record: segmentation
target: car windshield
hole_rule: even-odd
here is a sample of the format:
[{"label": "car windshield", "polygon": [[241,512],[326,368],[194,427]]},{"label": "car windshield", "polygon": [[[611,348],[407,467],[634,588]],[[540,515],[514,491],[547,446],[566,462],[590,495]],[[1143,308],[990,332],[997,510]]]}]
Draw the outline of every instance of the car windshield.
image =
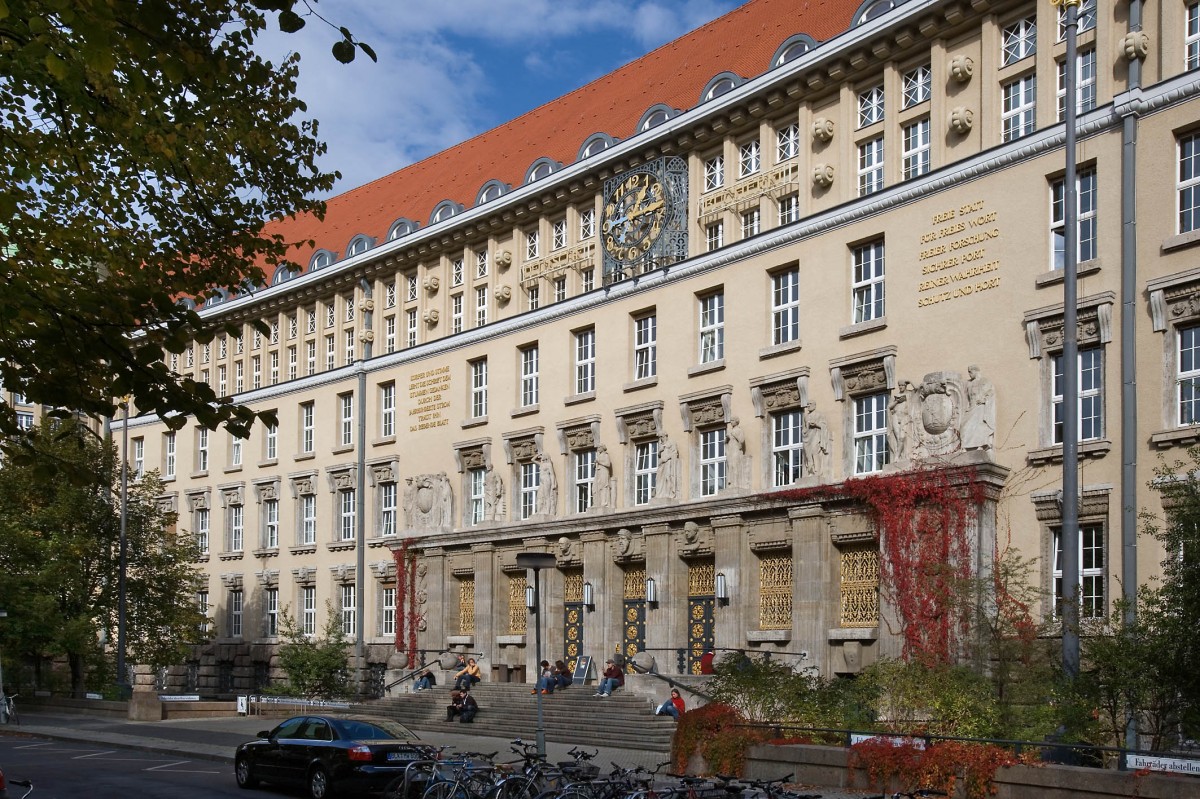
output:
[{"label": "car windshield", "polygon": [[398,739],[416,741],[417,737],[414,733],[402,724],[386,719],[330,719],[331,723],[337,728],[342,738],[356,740]]}]

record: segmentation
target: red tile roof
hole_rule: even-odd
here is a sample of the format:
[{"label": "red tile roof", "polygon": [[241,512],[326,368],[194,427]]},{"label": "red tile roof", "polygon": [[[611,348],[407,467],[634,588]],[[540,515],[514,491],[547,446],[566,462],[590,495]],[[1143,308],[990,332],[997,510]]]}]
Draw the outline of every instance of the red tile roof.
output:
[{"label": "red tile roof", "polygon": [[[804,32],[820,43],[847,30],[862,0],[753,0],[733,11],[568,94],[547,103],[507,123],[376,180],[329,199],[325,221],[306,216],[269,226],[293,241],[312,239],[321,247],[341,254],[354,236],[362,233],[384,242],[392,223],[403,216],[426,225],[435,206],[446,198],[471,208],[481,187],[491,178],[518,187],[532,163],[542,156],[567,164],[573,163],[585,139],[600,131],[622,140],[631,137],[644,113],[656,103],[687,111],[698,104],[702,90],[716,74],[727,71],[749,79],[766,72],[778,47],[790,36]],[[306,269],[313,250],[305,246],[290,257]]]}]

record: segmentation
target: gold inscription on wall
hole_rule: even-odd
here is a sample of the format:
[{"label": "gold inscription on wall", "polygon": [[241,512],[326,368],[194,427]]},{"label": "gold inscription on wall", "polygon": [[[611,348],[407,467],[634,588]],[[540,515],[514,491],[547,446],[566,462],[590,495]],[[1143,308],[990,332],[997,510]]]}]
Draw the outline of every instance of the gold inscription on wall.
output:
[{"label": "gold inscription on wall", "polygon": [[445,426],[449,423],[444,411],[451,406],[448,397],[451,381],[449,365],[414,374],[409,381],[409,396],[412,406],[409,411],[411,432]]},{"label": "gold inscription on wall", "polygon": [[989,257],[989,243],[1000,236],[996,211],[988,211],[983,200],[935,213],[931,219],[932,228],[920,236],[921,279],[918,286],[918,307],[925,307],[976,294],[999,287],[1001,278],[997,273],[1000,267],[1000,261]]}]

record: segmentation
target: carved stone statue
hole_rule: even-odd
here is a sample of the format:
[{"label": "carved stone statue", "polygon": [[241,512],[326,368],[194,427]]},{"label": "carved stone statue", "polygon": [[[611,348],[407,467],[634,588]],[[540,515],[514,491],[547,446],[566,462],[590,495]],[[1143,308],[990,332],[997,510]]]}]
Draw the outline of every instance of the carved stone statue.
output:
[{"label": "carved stone statue", "polygon": [[454,525],[452,513],[453,493],[449,478],[445,472],[437,474],[425,474],[407,478],[404,493],[404,516],[407,527],[418,530],[433,530],[448,529]]},{"label": "carved stone statue", "polygon": [[971,364],[968,368],[967,395],[968,409],[961,427],[961,437],[962,445],[965,450],[990,450],[994,445],[995,426],[996,422],[995,392],[992,382],[981,376],[979,367]]},{"label": "carved stone statue", "polygon": [[447,473],[442,471],[434,479],[437,497],[437,507],[435,513],[435,524],[440,527],[448,529],[454,527],[453,514],[453,489]]},{"label": "carved stone statue", "polygon": [[809,402],[805,408],[803,440],[803,456],[806,475],[824,479],[829,472],[832,440],[828,424],[823,414],[816,410],[815,403]]},{"label": "carved stone statue", "polygon": [[505,504],[504,484],[503,477],[489,464],[485,470],[484,485],[484,520],[489,521],[503,521],[506,509]]},{"label": "carved stone statue", "polygon": [[601,444],[597,447],[595,457],[595,467],[592,482],[592,495],[593,507],[606,509],[613,507],[614,487],[612,460],[605,445]]},{"label": "carved stone statue", "polygon": [[731,487],[746,489],[750,488],[750,460],[746,452],[745,432],[740,426],[740,420],[736,417],[732,417],[726,430],[726,454],[728,461],[728,482]]},{"label": "carved stone statue", "polygon": [[917,394],[917,389],[910,381],[898,380],[898,393],[891,398],[888,409],[888,424],[887,443],[890,462],[895,463],[912,458],[919,443],[920,437],[918,428],[920,412],[920,399]]},{"label": "carved stone statue", "polygon": [[556,512],[558,505],[558,492],[556,478],[552,461],[549,455],[544,453],[538,456],[539,466],[539,483],[537,499],[537,513],[552,517]]},{"label": "carved stone statue", "polygon": [[655,498],[673,499],[677,496],[678,488],[678,450],[674,443],[670,441],[667,435],[663,434],[660,439],[658,450],[658,463],[656,475]]}]

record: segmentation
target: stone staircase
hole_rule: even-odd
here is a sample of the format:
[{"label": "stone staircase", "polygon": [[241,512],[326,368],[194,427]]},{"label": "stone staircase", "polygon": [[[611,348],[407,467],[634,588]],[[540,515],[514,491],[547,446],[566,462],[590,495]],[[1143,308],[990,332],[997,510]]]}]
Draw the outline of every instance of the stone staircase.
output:
[{"label": "stone staircase", "polygon": [[[629,691],[619,689],[608,698],[594,696],[595,686],[577,684],[541,697],[546,741],[590,747],[618,747],[668,753],[676,724],[670,717],[654,715],[655,702]],[[481,709],[472,724],[472,735],[534,741],[537,725],[537,696],[530,693],[531,686],[523,683],[485,682],[477,683],[472,692]],[[423,729],[444,729],[446,707],[449,703],[449,689],[440,685],[432,689],[373,701],[363,708],[373,714],[395,718],[416,731]]]}]

